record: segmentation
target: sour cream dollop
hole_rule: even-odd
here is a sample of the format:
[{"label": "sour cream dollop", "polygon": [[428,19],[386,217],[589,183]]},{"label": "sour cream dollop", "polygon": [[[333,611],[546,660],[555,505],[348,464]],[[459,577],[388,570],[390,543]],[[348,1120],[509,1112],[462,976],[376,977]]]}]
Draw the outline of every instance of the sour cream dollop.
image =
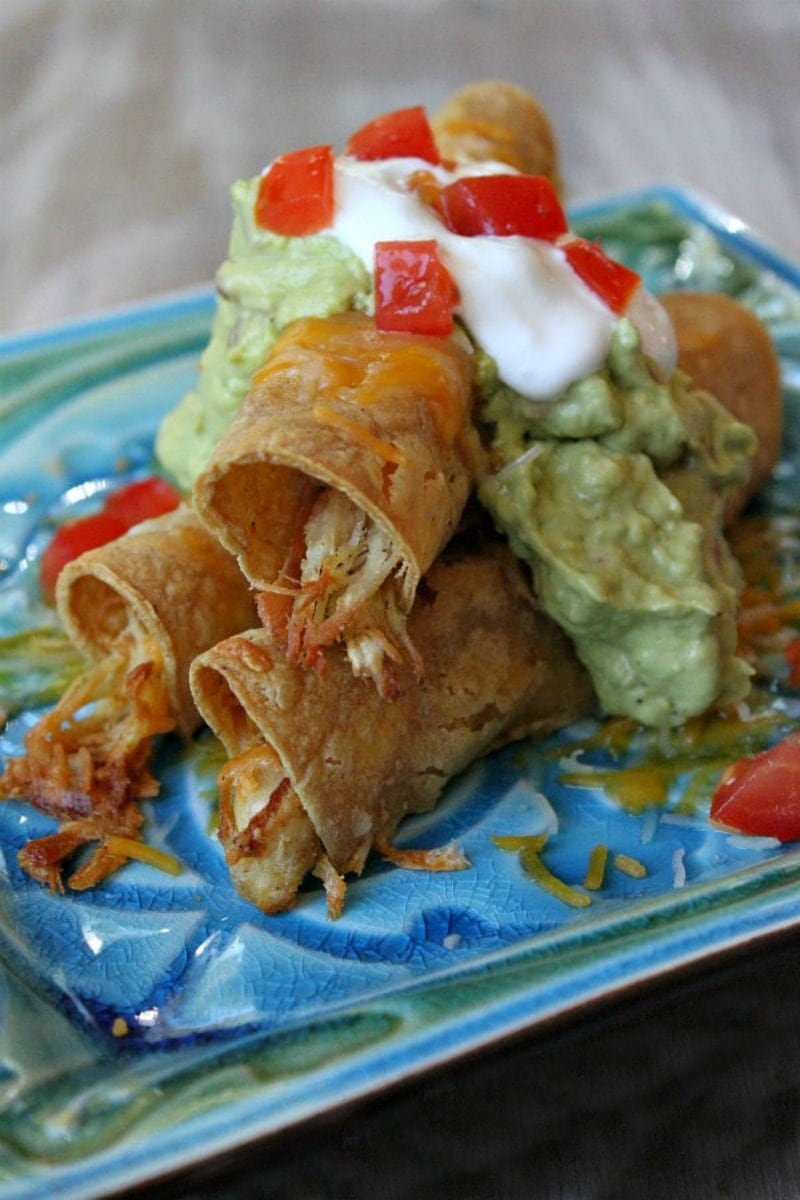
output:
[{"label": "sour cream dollop", "polygon": [[[513,169],[501,163],[467,163],[448,168],[411,158],[394,158],[371,162],[338,155],[334,164],[335,215],[330,231],[373,271],[375,244],[380,241],[436,239],[442,259],[458,289],[460,299],[456,311],[479,346],[495,360],[501,380],[524,397],[539,402],[555,399],[566,387],[598,369],[607,357],[617,317],[572,269],[559,245],[529,237],[463,236],[448,230],[434,210],[420,199],[410,183],[415,173],[427,172],[442,186],[468,175],[513,173]],[[662,305],[640,285],[626,314],[639,330],[643,351],[667,377],[677,362],[673,327]]]}]

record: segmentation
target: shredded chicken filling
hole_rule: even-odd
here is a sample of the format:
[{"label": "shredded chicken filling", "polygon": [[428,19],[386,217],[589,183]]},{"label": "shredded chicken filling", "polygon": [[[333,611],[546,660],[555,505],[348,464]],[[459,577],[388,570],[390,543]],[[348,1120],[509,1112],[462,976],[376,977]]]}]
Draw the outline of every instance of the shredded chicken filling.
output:
[{"label": "shredded chicken filling", "polygon": [[309,871],[321,879],[325,890],[328,914],[332,919],[341,915],[346,889],[345,881],[331,865],[313,826],[277,755],[270,746],[260,744],[231,758],[221,770],[218,779],[220,810],[219,834],[228,864],[237,875],[238,886],[252,902],[270,912],[282,911],[293,906],[298,889]]},{"label": "shredded chicken filling", "polygon": [[422,665],[406,631],[406,615],[410,602],[406,588],[407,570],[387,534],[346,496],[332,488],[316,492],[308,510],[301,515],[301,527],[277,583],[259,598],[259,615],[266,628],[285,639],[289,658],[311,668],[321,668],[325,648],[342,640],[355,675],[372,678],[383,696],[392,697],[394,686],[391,664],[407,658],[419,673]]},{"label": "shredded chicken filling", "polygon": [[130,859],[124,843],[138,843],[144,818],[138,801],[155,796],[160,789],[149,768],[154,736],[170,731],[176,726],[159,656],[148,646],[146,655],[136,654],[136,642],[125,636],[107,656],[75,680],[52,710],[45,714],[25,736],[25,755],[9,761],[0,780],[0,799],[23,799],[60,822],[58,832],[30,841],[19,853],[19,863],[30,875],[56,890],[63,890],[62,869],[77,851],[92,843],[98,843],[88,859],[71,874],[68,885],[74,889],[91,888]]},{"label": "shredded chicken filling", "polygon": [[[347,891],[346,881],[333,865],[274,747],[260,742],[234,755],[222,768],[218,777],[220,823],[219,838],[239,890],[255,905],[270,913],[290,909],[307,874],[311,873],[323,883],[328,915],[332,920],[341,916]],[[435,872],[462,870],[470,865],[469,860],[455,844],[429,849],[400,849],[381,839],[375,846],[379,853],[397,867]]]}]

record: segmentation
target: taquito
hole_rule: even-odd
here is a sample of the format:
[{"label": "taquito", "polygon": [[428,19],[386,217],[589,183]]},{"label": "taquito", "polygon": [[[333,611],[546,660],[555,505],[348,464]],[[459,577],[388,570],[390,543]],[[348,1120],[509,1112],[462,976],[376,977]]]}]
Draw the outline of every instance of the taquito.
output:
[{"label": "taquito", "polygon": [[722,293],[685,291],[666,294],[660,298],[675,328],[678,350],[678,366],[689,376],[696,387],[709,391],[735,417],[749,426],[756,434],[758,445],[751,460],[747,480],[731,499],[726,510],[727,521],[735,517],[769,479],[779,457],[783,438],[783,414],[780,361],[769,331],[757,315],[734,298]]},{"label": "taquito", "polygon": [[263,625],[284,642],[290,659],[311,668],[320,665],[326,647],[344,640],[353,673],[372,677],[383,695],[394,692],[394,668],[405,658],[421,673],[423,658],[405,626],[419,581],[456,528],[471,489],[480,448],[470,416],[474,360],[460,332],[446,339],[378,331],[372,318],[351,312],[338,317],[301,319],[287,329],[254,379],[249,395],[195,483],[194,502],[200,518],[234,556],[259,596],[259,610]]},{"label": "taquito", "polygon": [[29,842],[20,853],[20,863],[31,875],[57,889],[62,889],[62,866],[82,845],[99,842],[89,859],[69,879],[71,888],[91,887],[131,858],[144,856],[138,838],[144,818],[137,801],[158,794],[158,783],[149,770],[154,737],[173,730],[186,738],[201,722],[187,681],[191,658],[220,640],[251,625],[256,618],[249,586],[232,559],[186,506],[139,525],[114,542],[85,553],[62,569],[56,591],[57,609],[67,635],[89,660],[86,671],[77,677],[59,701],[25,736],[25,756],[9,760],[0,781],[0,798],[22,798],[62,822],[57,833]]},{"label": "taquito", "polygon": [[[403,816],[432,808],[448,780],[481,755],[514,739],[552,732],[593,707],[592,687],[563,633],[537,609],[520,566],[503,543],[491,541],[465,551],[450,545],[422,581],[409,617],[409,632],[426,663],[425,677],[417,682],[409,663],[398,666],[398,695],[389,703],[369,684],[354,677],[341,646],[332,650],[324,674],[310,672],[289,661],[263,628],[234,636],[200,655],[191,666],[190,681],[197,707],[230,756],[219,778],[221,840],[236,888],[265,913],[289,909],[308,872],[323,878],[332,917],[340,913],[347,874],[360,872],[373,846],[398,861],[390,843]],[[436,868],[437,857],[423,852],[419,863],[400,852],[399,862]],[[466,865],[463,861],[445,854],[444,865]]]},{"label": "taquito", "polygon": [[526,174],[547,176],[559,192],[564,190],[559,169],[557,143],[548,117],[535,98],[524,89],[509,81],[488,79],[470,83],[452,94],[431,117],[431,125],[438,148],[444,160],[482,162],[495,161],[504,163]]}]

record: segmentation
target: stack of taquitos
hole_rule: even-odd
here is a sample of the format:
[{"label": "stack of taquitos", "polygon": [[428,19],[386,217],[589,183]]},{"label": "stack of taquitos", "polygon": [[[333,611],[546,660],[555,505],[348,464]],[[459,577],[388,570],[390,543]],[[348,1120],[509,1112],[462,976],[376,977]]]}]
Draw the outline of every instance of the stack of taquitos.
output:
[{"label": "stack of taquitos", "polygon": [[[232,552],[258,592],[263,628],[229,639],[200,656],[191,668],[191,686],[200,713],[222,741],[231,760],[220,774],[220,836],[237,889],[265,912],[289,908],[305,875],[313,870],[325,880],[331,915],[340,913],[346,874],[360,872],[372,847],[386,851],[402,817],[432,806],[448,779],[486,751],[514,738],[553,730],[589,708],[591,685],[556,626],[538,614],[520,569],[498,540],[481,536],[471,548],[465,533],[441,555],[464,512],[481,450],[471,416],[472,356],[458,335],[448,339],[379,332],[370,318],[352,313],[338,317],[300,320],[284,333],[194,488],[198,514]],[[370,674],[378,688],[358,677]]]},{"label": "stack of taquitos", "polygon": [[0,798],[22,798],[62,822],[57,833],[29,842],[18,855],[23,868],[53,888],[62,888],[62,865],[82,846],[98,842],[90,858],[69,877],[72,889],[91,887],[133,857],[143,856],[139,837],[144,817],[137,801],[158,794],[158,784],[149,770],[154,737],[173,730],[186,738],[201,724],[188,684],[189,665],[195,655],[229,635],[252,625],[256,617],[249,588],[231,557],[205,529],[190,509],[184,507],[139,525],[119,539],[79,557],[62,570],[57,584],[57,609],[68,636],[92,663],[73,683],[55,707],[26,735],[24,757],[10,760],[0,781]]},{"label": "stack of taquitos", "polygon": [[[391,845],[403,816],[431,808],[448,780],[480,755],[515,738],[548,733],[593,707],[593,688],[563,633],[538,611],[525,577],[505,545],[486,535],[449,541],[463,514],[483,454],[470,418],[474,364],[467,340],[379,333],[369,317],[351,312],[334,318],[301,320],[285,330],[195,487],[195,502],[205,530],[189,512],[159,530],[159,540],[138,556],[130,539],[66,571],[58,602],[66,627],[101,665],[33,732],[26,759],[8,768],[5,794],[28,797],[65,822],[59,834],[30,846],[26,868],[57,887],[61,863],[79,844],[98,839],[101,847],[71,885],[88,887],[124,861],[142,822],[137,800],[156,791],[147,764],[152,736],[171,727],[188,734],[203,717],[220,738],[231,759],[220,775],[220,836],[236,887],[265,912],[289,908],[309,871],[322,876],[333,916],[342,910],[345,874],[360,872],[371,848],[413,865]],[[484,108],[496,85],[464,93],[437,119],[448,157],[492,157],[557,177],[554,147],[526,116],[513,87],[503,92],[499,109]],[[76,715],[86,701],[100,701],[86,719]],[[538,140],[545,146],[542,166],[533,167]],[[256,616],[243,574],[258,592]],[[458,855],[442,855],[444,866],[460,865]],[[437,857],[422,853],[420,864],[435,867]]]},{"label": "stack of taquitos", "polygon": [[[456,337],[446,341],[399,336],[376,339],[369,320],[349,314],[337,327],[341,350],[330,377],[333,322],[325,324],[326,350],[315,356],[313,322],[296,326],[287,336],[257,387],[278,397],[281,411],[265,418],[269,438],[276,437],[275,470],[261,488],[254,475],[245,483],[242,509],[243,543],[231,541],[227,509],[218,523],[198,490],[204,517],[221,541],[238,555],[259,590],[259,614],[273,636],[281,636],[296,662],[321,667],[324,648],[343,639],[354,671],[373,676],[383,696],[411,694],[427,664],[404,626],[421,578],[456,527],[472,485],[478,445],[469,420],[472,374],[469,348]],[[28,799],[63,822],[58,834],[30,845],[22,854],[23,866],[53,886],[61,886],[61,865],[85,842],[101,842],[90,861],[70,878],[71,886],[90,886],[127,860],[143,820],[136,802],[158,790],[148,767],[153,736],[173,728],[188,734],[199,720],[185,686],[189,662],[197,652],[257,620],[245,582],[223,550],[187,514],[82,559],[63,574],[58,607],[69,634],[96,662],[28,736],[26,756],[8,764],[0,794]],[[478,134],[512,154],[529,154],[531,137],[499,110],[489,123],[469,114],[469,139]],[[356,687],[339,647],[333,647],[323,703],[335,707],[337,674]],[[500,725],[477,741],[475,751],[449,755],[446,770],[455,770],[492,740],[502,740]],[[331,851],[341,869],[358,868],[369,847],[360,843],[356,852]],[[317,370],[316,383],[295,408],[285,402],[299,382]],[[459,151],[451,107],[448,154]],[[377,822],[383,837],[401,817],[400,807],[394,820]],[[267,532],[268,566],[259,560]],[[291,667],[311,687],[320,682]],[[283,430],[269,430],[270,420],[277,415]]]},{"label": "stack of taquitos", "polygon": [[333,647],[322,674],[292,663],[262,628],[232,637],[199,656],[191,666],[191,686],[199,711],[223,743],[230,759],[220,774],[220,836],[237,890],[270,914],[290,907],[308,871],[323,878],[332,917],[342,910],[345,874],[360,872],[373,846],[406,865],[430,867],[467,865],[457,855],[406,857],[391,851],[391,839],[404,815],[431,809],[449,779],[481,755],[518,737],[546,734],[589,710],[594,700],[590,682],[559,629],[538,611],[519,565],[505,546],[492,538],[456,538],[423,579],[407,627],[425,667],[421,681],[408,663],[397,666],[397,696],[390,702],[353,674],[341,647]]}]

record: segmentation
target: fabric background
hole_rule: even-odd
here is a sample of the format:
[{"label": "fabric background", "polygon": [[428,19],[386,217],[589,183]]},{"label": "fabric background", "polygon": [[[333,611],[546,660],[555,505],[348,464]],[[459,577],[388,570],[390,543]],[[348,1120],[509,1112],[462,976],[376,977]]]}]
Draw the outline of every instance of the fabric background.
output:
[{"label": "fabric background", "polygon": [[[0,0],[0,332],[43,326],[178,289],[209,284],[225,250],[229,227],[228,188],[235,177],[252,174],[282,150],[323,140],[337,141],[376,112],[417,102],[433,106],[470,78],[510,77],[537,93],[556,127],[570,197],[583,199],[660,182],[682,183],[712,197],[800,262],[800,118],[800,4],[795,0],[496,0]],[[158,1197],[392,1200],[662,1197],[783,1198],[800,1195],[800,999],[800,945],[795,938],[630,996],[418,1081],[148,1191]]]},{"label": "fabric background", "polygon": [[0,0],[0,244],[3,248],[0,331],[45,324],[209,280],[224,253],[229,227],[228,187],[236,177],[252,175],[282,150],[327,139],[339,144],[353,128],[385,109],[421,102],[434,107],[454,88],[480,77],[507,77],[531,89],[546,107],[557,133],[570,197],[578,199],[663,182],[683,183],[705,192],[799,259],[800,127],[796,109],[800,64],[800,6],[793,0],[467,0],[70,0]]}]

